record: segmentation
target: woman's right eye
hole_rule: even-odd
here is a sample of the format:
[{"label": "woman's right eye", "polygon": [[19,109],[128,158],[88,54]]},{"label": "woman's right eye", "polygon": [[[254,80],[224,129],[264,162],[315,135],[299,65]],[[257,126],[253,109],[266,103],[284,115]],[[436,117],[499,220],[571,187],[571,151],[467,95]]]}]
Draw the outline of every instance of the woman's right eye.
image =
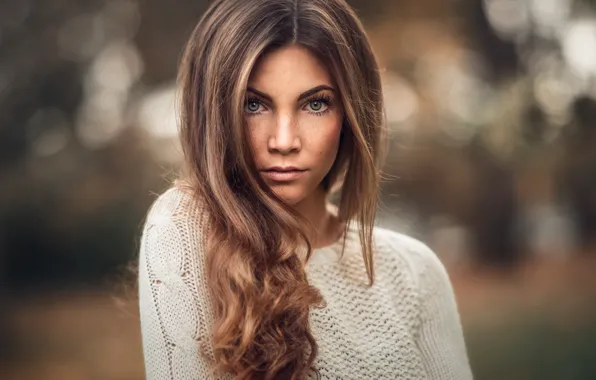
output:
[{"label": "woman's right eye", "polygon": [[261,107],[261,103],[258,100],[250,99],[246,102],[245,108],[245,112],[250,113],[259,113],[260,107]]}]

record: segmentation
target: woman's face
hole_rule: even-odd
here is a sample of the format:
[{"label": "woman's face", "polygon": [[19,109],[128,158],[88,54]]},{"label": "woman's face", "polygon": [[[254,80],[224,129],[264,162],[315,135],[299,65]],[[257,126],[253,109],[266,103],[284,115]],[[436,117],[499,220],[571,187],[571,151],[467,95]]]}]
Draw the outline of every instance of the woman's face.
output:
[{"label": "woman's face", "polygon": [[314,194],[324,194],[320,188],[321,182],[332,166],[337,155],[343,116],[336,88],[325,66],[305,48],[299,45],[290,45],[273,51],[263,56],[257,63],[251,74],[246,94],[245,112],[255,163],[260,175],[272,189],[285,203],[293,206]]}]

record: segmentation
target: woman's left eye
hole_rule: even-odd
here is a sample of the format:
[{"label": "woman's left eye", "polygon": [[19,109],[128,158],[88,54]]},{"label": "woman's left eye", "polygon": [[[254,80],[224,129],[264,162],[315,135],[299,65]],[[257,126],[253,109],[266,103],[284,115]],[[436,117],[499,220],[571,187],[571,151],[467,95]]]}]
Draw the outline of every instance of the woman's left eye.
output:
[{"label": "woman's left eye", "polygon": [[311,112],[313,113],[317,113],[319,114],[324,112],[327,111],[331,103],[330,99],[324,97],[322,98],[311,99],[307,104],[309,107]]},{"label": "woman's left eye", "polygon": [[316,100],[311,102],[310,101],[310,106],[313,111],[321,111],[321,109],[325,106],[323,102],[318,100]]}]

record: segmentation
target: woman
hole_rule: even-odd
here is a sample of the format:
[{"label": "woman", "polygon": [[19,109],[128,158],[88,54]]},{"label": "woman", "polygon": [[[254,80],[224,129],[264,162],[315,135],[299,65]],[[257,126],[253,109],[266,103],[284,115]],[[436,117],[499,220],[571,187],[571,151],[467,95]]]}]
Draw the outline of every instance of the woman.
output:
[{"label": "woman", "polygon": [[[157,199],[147,215],[140,248],[139,289],[143,346],[147,379],[444,379],[472,379],[455,299],[444,267],[429,248],[410,237],[373,226],[377,201],[384,134],[383,107],[379,70],[362,26],[344,0],[222,0],[213,2],[190,37],[180,68],[181,102],[181,140],[186,164],[183,178]],[[338,208],[328,203],[329,196],[338,191]]]}]

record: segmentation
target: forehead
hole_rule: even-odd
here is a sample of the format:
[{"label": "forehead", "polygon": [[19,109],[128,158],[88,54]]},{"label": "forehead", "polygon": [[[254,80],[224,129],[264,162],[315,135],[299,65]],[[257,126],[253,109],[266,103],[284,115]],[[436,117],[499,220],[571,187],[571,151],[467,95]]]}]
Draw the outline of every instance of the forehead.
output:
[{"label": "forehead", "polygon": [[332,87],[333,81],[329,72],[325,65],[312,53],[308,49],[301,45],[296,45],[285,46],[267,53],[260,58],[257,62],[251,73],[249,80],[249,85],[269,93],[274,96],[277,93],[294,92],[300,92],[322,84],[326,84]]}]

